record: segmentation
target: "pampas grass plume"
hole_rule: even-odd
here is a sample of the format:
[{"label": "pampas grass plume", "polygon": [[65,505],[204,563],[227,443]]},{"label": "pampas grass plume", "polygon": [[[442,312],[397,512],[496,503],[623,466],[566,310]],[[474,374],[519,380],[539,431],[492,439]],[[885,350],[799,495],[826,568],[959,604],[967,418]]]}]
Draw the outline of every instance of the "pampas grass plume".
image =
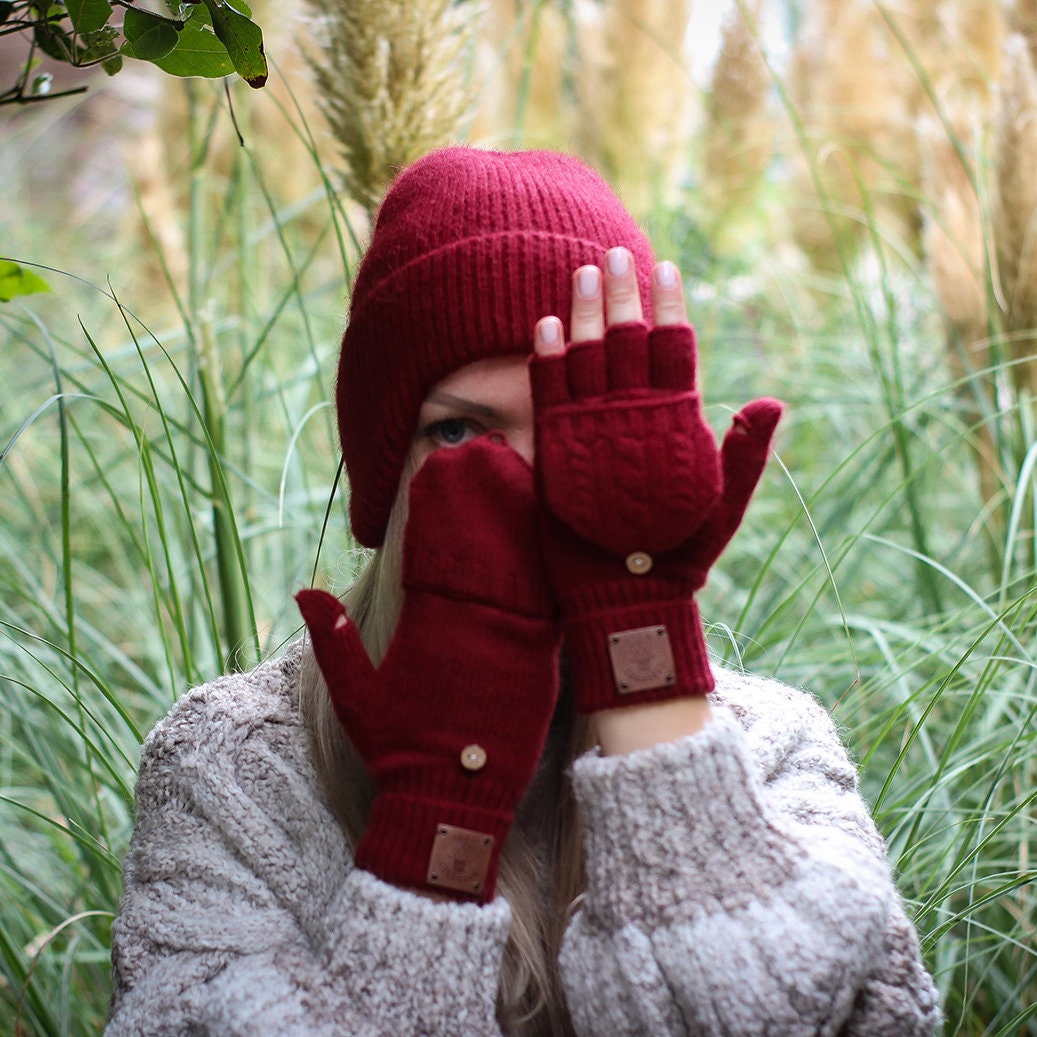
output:
[{"label": "pampas grass plume", "polygon": [[520,0],[489,0],[478,45],[478,60],[481,89],[478,108],[472,127],[472,140],[489,140],[517,146],[547,147],[565,150],[569,147],[574,113],[567,99],[566,85],[568,34],[567,14],[555,3],[530,4]]},{"label": "pampas grass plume", "polygon": [[[943,123],[932,116],[922,120],[919,133],[925,143],[923,169],[923,197],[929,202],[924,221],[923,239],[929,269],[944,315],[956,338],[965,344],[974,343],[986,334],[988,319],[982,211],[974,184],[976,171],[966,169],[958,152],[948,138]],[[970,135],[964,130],[958,134],[968,140]]]},{"label": "pampas grass plume", "polygon": [[1026,37],[1031,49],[1037,46],[1037,0],[1017,0],[1009,12],[1011,26],[1014,32]]},{"label": "pampas grass plume", "polygon": [[703,151],[704,193],[720,220],[734,209],[742,209],[760,181],[772,155],[774,143],[773,120],[766,111],[770,78],[756,38],[756,28],[763,0],[747,0],[729,10],[722,27],[721,42],[706,100],[706,120]]},{"label": "pampas grass plume", "polygon": [[345,161],[342,178],[349,193],[369,210],[376,206],[397,169],[458,137],[473,100],[466,69],[477,4],[455,4],[448,0],[307,0],[315,14],[314,35],[321,49],[312,58],[322,108]]},{"label": "pampas grass plume", "polygon": [[[818,268],[839,270],[852,256],[873,217],[887,229],[914,244],[918,218],[913,196],[920,161],[913,127],[918,85],[913,71],[900,57],[900,48],[870,0],[820,0],[808,9],[806,24],[791,57],[790,91],[805,139],[806,154],[801,157],[796,179],[801,200],[793,230],[797,241]],[[929,22],[907,10],[901,23],[906,33],[925,33]]]},{"label": "pampas grass plume", "polygon": [[[618,189],[622,197],[635,212],[644,212],[667,196],[684,151],[691,86],[683,45],[690,11],[690,0],[607,0],[596,13],[584,3],[580,34],[582,75],[579,82],[585,154],[589,155]],[[594,30],[595,13],[601,18],[600,37]]]},{"label": "pampas grass plume", "polygon": [[[1001,87],[996,123],[995,159],[996,179],[993,220],[998,270],[1007,308],[1005,323],[1008,332],[1033,332],[1037,327],[1037,177],[1033,174],[1037,166],[1037,71],[1025,37],[1014,35],[1007,40],[1005,48],[1005,72]],[[1013,336],[1015,357],[1027,361],[1014,369],[1017,385],[1037,392],[1037,352],[1031,334],[1021,337]]]},{"label": "pampas grass plume", "polygon": [[[1005,44],[1005,15],[1001,4],[985,0],[955,0],[954,7],[955,22],[954,29],[955,38],[951,46],[943,48],[943,53],[958,60],[967,67],[963,69],[964,76],[975,84],[981,93],[987,93],[1000,77]],[[1030,3],[1034,0],[1023,0]]]}]

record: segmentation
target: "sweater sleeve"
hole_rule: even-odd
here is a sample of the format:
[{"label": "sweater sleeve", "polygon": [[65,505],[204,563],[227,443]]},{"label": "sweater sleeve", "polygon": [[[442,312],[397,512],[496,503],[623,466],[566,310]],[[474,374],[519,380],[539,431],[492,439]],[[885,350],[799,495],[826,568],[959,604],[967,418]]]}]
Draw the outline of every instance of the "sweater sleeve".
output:
[{"label": "sweater sleeve", "polygon": [[318,793],[303,734],[284,689],[285,673],[275,662],[245,676],[225,678],[186,695],[145,742],[136,794],[137,822],[124,870],[124,892],[112,934],[114,993],[106,1037],[218,1034],[227,1037],[261,1034],[376,1037],[414,1033],[452,1035],[499,1034],[494,1006],[510,913],[502,898],[486,906],[444,904],[395,888],[353,867],[346,839]]},{"label": "sweater sleeve", "polygon": [[810,697],[774,682],[744,679],[727,705],[716,704],[714,720],[696,735],[623,757],[585,756],[574,765],[574,784],[584,823],[588,880],[586,896],[567,933],[560,956],[569,1005],[578,1034],[722,1035],[726,1036],[929,1037],[941,1021],[936,992],[920,958],[917,939],[893,883],[883,844],[857,788],[857,777],[827,713]]}]

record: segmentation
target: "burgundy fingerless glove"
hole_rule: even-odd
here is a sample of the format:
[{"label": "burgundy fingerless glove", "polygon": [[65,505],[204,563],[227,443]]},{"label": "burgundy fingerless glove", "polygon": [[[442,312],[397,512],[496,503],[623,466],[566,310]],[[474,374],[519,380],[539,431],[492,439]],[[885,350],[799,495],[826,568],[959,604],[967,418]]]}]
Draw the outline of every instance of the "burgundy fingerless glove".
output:
[{"label": "burgundy fingerless glove", "polygon": [[340,601],[325,592],[307,589],[296,596],[340,723],[371,775],[377,790],[369,823],[356,850],[356,865],[394,884],[484,901],[493,897],[499,856],[518,803],[538,764],[556,701],[559,630],[539,559],[532,470],[512,449],[482,438],[460,447],[440,450],[427,459],[411,483],[403,562],[404,604],[392,642],[381,665],[375,670]]},{"label": "burgundy fingerless glove", "polygon": [[737,414],[720,450],[703,416],[695,381],[695,334],[688,324],[648,328],[640,322],[609,327],[603,340],[571,346],[566,353],[530,361],[535,412],[538,489],[543,504],[543,549],[549,580],[561,607],[565,641],[578,707],[585,713],[710,692],[714,685],[694,594],[705,584],[710,569],[736,531],[763,469],[782,406],[776,399],[757,399]]}]

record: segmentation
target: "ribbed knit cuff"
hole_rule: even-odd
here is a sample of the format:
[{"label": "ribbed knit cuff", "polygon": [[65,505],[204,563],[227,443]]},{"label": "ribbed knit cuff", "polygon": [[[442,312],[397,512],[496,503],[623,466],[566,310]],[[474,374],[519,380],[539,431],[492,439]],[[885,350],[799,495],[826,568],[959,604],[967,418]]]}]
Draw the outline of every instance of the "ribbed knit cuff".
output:
[{"label": "ribbed knit cuff", "polygon": [[724,707],[714,705],[713,719],[697,734],[621,756],[584,755],[574,764],[573,779],[584,827],[588,884],[587,904],[607,927],[617,928],[633,919],[655,919],[691,904],[709,912],[735,909],[748,896],[764,899],[787,879],[802,864],[803,849],[772,821],[764,804],[740,726]]},{"label": "ribbed knit cuff", "polygon": [[[452,1021],[450,1033],[463,1037],[490,1033],[502,961],[512,912],[503,896],[484,906],[473,903],[442,903],[384,883],[361,869],[348,874],[322,918],[328,973],[336,979],[327,989],[347,992],[350,1002],[338,1024],[320,1033],[358,1033],[347,1020],[367,1019],[368,1026],[359,1025],[363,1033],[425,1034],[443,1032],[444,1020]],[[300,1028],[291,1033],[311,1032]]]},{"label": "ribbed knit cuff", "polygon": [[714,688],[698,607],[691,598],[678,601],[653,601],[601,609],[565,623],[564,636],[578,707],[584,713],[706,694]]},{"label": "ribbed knit cuff", "polygon": [[487,902],[494,896],[500,853],[512,822],[512,815],[483,810],[464,804],[428,801],[401,795],[383,794],[375,797],[368,826],[357,847],[355,857],[357,866],[396,886],[421,890],[435,890],[452,897]]}]

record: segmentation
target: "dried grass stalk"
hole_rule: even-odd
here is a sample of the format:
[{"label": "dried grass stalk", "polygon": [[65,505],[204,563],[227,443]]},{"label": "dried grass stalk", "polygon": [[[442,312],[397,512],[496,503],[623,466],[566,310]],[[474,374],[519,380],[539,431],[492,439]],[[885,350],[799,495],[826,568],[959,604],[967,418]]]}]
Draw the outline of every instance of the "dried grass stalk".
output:
[{"label": "dried grass stalk", "polygon": [[[989,316],[987,296],[983,214],[975,186],[977,169],[968,169],[947,134],[943,122],[928,116],[920,125],[919,135],[924,143],[923,194],[927,204],[923,236],[928,267],[946,320],[955,340],[968,349],[987,336]],[[968,109],[963,109],[952,118],[957,136],[967,147],[975,142],[979,127],[969,126]],[[955,365],[959,374],[965,375],[964,369]]]},{"label": "dried grass stalk", "polygon": [[1013,32],[1020,34],[1026,37],[1031,48],[1037,45],[1037,0],[1017,0],[1009,12],[1010,24]]},{"label": "dried grass stalk", "polygon": [[690,12],[691,0],[606,0],[597,13],[586,3],[580,9],[579,43],[582,74],[578,82],[580,96],[582,152],[594,158],[633,210],[643,212],[667,194],[675,170],[679,167],[689,107],[690,79],[683,44]]},{"label": "dried grass stalk", "polygon": [[[219,94],[196,81],[158,75],[144,63],[130,62],[106,89],[110,96],[121,98],[111,112],[123,121],[123,147],[146,222],[147,240],[142,241],[134,273],[142,284],[151,285],[167,276],[179,287],[188,283],[190,262],[185,232],[190,208],[189,149],[184,146],[191,133],[191,94],[195,95],[195,116],[207,124]],[[239,176],[240,165],[248,159],[238,140],[238,132],[262,165],[265,187],[287,210],[308,197],[321,184],[306,136],[296,127],[315,116],[314,91],[296,40],[297,23],[271,0],[251,0],[253,19],[263,27],[266,51],[275,63],[265,89],[255,92],[232,84],[234,125],[225,113],[205,131],[204,176],[211,190],[222,195]],[[144,228],[136,210],[126,214],[129,233],[139,238]],[[296,217],[297,226],[319,218],[311,205]],[[105,148],[94,141],[95,152]]]},{"label": "dried grass stalk", "polygon": [[[172,140],[183,141],[184,135],[174,137],[150,127],[135,138],[131,147],[123,146],[128,166],[132,169],[140,209],[157,255],[153,254],[152,248],[143,245],[138,254],[139,262],[147,268],[147,277],[157,284],[167,275],[176,286],[188,284],[190,263],[182,220],[184,200],[170,173],[170,159],[166,142]],[[161,266],[156,260],[161,257]]]},{"label": "dried grass stalk", "polygon": [[312,60],[323,110],[345,160],[343,179],[348,192],[370,210],[377,205],[397,169],[458,137],[472,102],[473,90],[467,68],[478,6],[472,3],[456,4],[448,0],[307,0],[315,15],[313,33],[321,51]]},{"label": "dried grass stalk", "polygon": [[528,146],[566,149],[571,143],[573,116],[572,105],[566,103],[567,50],[569,30],[566,14],[557,3],[529,3],[524,0],[490,0],[478,45],[478,61],[481,90],[478,110],[471,130],[473,139]]},{"label": "dried grass stalk", "polygon": [[764,0],[746,0],[730,10],[723,24],[721,42],[706,100],[703,165],[705,175],[704,192],[720,221],[733,209],[742,209],[761,180],[771,158],[774,146],[774,121],[767,109],[770,75],[760,51],[755,33]]},{"label": "dried grass stalk", "polygon": [[[933,115],[921,119],[919,135],[923,143],[923,197],[925,201],[923,240],[928,269],[940,302],[947,331],[946,363],[954,379],[962,382],[961,405],[975,431],[969,440],[974,451],[981,496],[984,501],[993,501],[1001,489],[1000,462],[991,429],[975,402],[975,395],[966,382],[988,363],[989,323],[986,255],[982,206],[976,191],[978,169],[965,167],[962,156],[949,138],[945,124]],[[963,105],[946,114],[958,139],[965,145],[965,154],[977,154],[980,129],[975,123],[976,110]]]},{"label": "dried grass stalk", "polygon": [[954,0],[954,37],[942,51],[947,57],[958,62],[964,77],[975,85],[982,94],[987,94],[994,83],[1000,78],[1005,40],[1005,16],[1002,4],[985,0]]},{"label": "dried grass stalk", "polygon": [[[1001,87],[995,130],[995,150],[994,235],[999,275],[1006,303],[1005,324],[1006,332],[1037,332],[1037,177],[1034,172],[1037,168],[1037,72],[1025,38],[1015,34],[1007,40],[1005,48],[1005,72]],[[1032,335],[1011,335],[1015,358],[1026,361],[1013,369],[1017,385],[1037,395],[1037,351]]]},{"label": "dried grass stalk", "polygon": [[[866,235],[868,220],[875,220],[887,232],[912,240],[917,229],[917,215],[912,196],[918,173],[918,147],[913,130],[915,97],[918,89],[915,75],[870,0],[822,0],[810,7],[807,22],[794,50],[790,70],[790,93],[806,137],[807,155],[800,156],[796,180],[801,200],[793,233],[816,266],[838,270]],[[925,23],[905,16],[904,31],[920,32]]]}]

